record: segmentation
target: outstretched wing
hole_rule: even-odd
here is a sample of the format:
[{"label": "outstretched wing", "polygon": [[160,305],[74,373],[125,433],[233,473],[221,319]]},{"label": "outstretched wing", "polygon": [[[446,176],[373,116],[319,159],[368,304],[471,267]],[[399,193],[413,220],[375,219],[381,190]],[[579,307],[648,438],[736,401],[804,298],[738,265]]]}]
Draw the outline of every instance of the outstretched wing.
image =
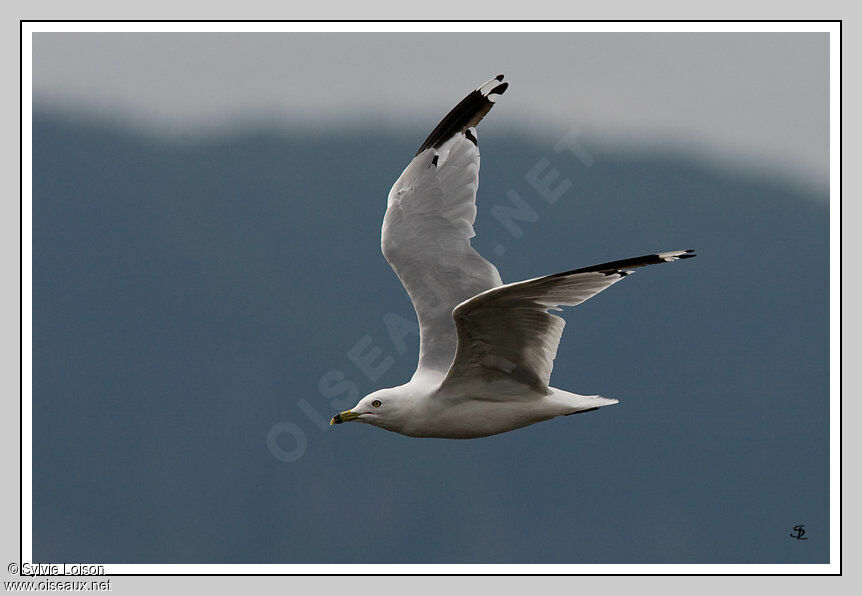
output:
[{"label": "outstretched wing", "polygon": [[459,383],[474,383],[477,378],[493,381],[505,379],[532,387],[539,392],[547,392],[551,371],[565,321],[547,310],[580,304],[633,272],[628,269],[693,257],[693,250],[668,252],[606,263],[493,288],[460,304],[453,313],[458,335],[457,355],[441,388],[452,388]]},{"label": "outstretched wing", "polygon": [[431,133],[390,191],[387,210],[383,222],[381,244],[383,253],[409,294],[417,314],[420,328],[420,356],[417,371],[435,371],[442,375],[450,368],[458,345],[452,311],[458,304],[484,291],[502,284],[499,274],[494,266],[479,255],[470,245],[476,213],[475,197],[478,186],[479,156],[475,126],[492,107],[494,98],[506,90],[508,83],[502,83],[502,74],[472,92],[453,109]]}]

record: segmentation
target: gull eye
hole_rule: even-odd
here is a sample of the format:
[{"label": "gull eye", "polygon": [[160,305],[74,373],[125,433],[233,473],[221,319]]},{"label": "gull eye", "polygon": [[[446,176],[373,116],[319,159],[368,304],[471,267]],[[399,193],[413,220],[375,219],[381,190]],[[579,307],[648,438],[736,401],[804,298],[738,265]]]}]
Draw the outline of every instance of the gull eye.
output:
[{"label": "gull eye", "polygon": [[372,406],[376,407],[380,407],[382,404],[383,403],[379,400],[375,400],[372,402]]}]

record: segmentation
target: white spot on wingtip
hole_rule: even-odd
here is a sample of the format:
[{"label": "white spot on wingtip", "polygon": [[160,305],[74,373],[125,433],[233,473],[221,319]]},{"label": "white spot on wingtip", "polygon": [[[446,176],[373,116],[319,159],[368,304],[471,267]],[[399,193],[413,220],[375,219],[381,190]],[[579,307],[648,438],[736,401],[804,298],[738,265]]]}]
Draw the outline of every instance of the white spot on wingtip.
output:
[{"label": "white spot on wingtip", "polygon": [[503,81],[503,75],[498,75],[479,86],[476,90],[486,96],[489,92],[501,82]]}]

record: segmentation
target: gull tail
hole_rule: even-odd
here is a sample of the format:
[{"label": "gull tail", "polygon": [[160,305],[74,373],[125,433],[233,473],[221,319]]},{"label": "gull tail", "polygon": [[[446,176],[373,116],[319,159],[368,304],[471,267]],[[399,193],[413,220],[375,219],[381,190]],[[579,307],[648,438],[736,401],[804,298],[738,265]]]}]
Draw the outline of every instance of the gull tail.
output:
[{"label": "gull tail", "polygon": [[594,411],[601,407],[612,405],[618,403],[617,399],[603,397],[598,395],[588,396],[580,395],[554,388],[550,388],[551,392],[549,398],[557,404],[561,410],[559,415],[567,416]]},{"label": "gull tail", "polygon": [[508,87],[508,83],[503,82],[504,75],[500,74],[485,83],[470,93],[446,115],[430,134],[415,154],[418,155],[429,148],[438,148],[455,135],[463,132],[475,145],[476,137],[469,129],[477,125],[494,105],[495,95],[502,95]]}]

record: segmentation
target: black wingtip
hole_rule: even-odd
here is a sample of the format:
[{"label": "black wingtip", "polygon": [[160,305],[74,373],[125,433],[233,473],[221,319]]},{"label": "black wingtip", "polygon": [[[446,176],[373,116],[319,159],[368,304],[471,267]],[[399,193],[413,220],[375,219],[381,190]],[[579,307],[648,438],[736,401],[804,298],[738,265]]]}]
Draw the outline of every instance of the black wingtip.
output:
[{"label": "black wingtip", "polygon": [[614,275],[624,276],[635,272],[628,270],[650,265],[673,261],[679,259],[692,258],[696,256],[691,249],[684,251],[675,251],[663,253],[659,253],[604,263],[597,265],[554,274],[547,277],[553,277],[570,275],[589,272],[602,273],[609,276]]},{"label": "black wingtip", "polygon": [[493,95],[502,95],[508,88],[509,84],[510,83],[506,82],[496,86],[487,93],[488,96]]},{"label": "black wingtip", "polygon": [[[468,129],[477,125],[493,106],[495,102],[491,95],[502,95],[508,88],[508,82],[501,82],[505,76],[501,74],[491,79],[470,93],[445,116],[425,140],[416,153],[418,155],[429,148],[437,148],[457,134],[463,133]],[[488,86],[495,82],[500,82],[489,89]]]},{"label": "black wingtip", "polygon": [[505,79],[503,74],[499,74],[480,85],[476,90],[483,93],[483,95],[487,95],[489,93],[486,91],[482,91],[491,85],[496,82],[501,82]]}]

